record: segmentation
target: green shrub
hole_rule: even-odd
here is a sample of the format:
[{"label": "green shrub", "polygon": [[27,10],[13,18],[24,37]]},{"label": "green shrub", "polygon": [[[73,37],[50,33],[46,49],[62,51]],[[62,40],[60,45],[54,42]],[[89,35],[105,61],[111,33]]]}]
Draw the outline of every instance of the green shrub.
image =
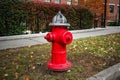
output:
[{"label": "green shrub", "polygon": [[26,25],[21,25],[21,23],[25,22],[27,16],[26,15],[27,12],[23,9],[22,8],[23,4],[24,3],[18,0],[1,0],[0,3],[0,36],[7,35],[14,35],[21,34],[24,29],[25,29]]},{"label": "green shrub", "polygon": [[[61,4],[47,3],[37,2],[39,3],[28,2],[24,2],[21,0],[1,0],[0,3],[0,36],[5,35],[12,35],[23,34],[21,33],[25,30],[30,30],[34,33],[39,32],[45,32],[50,30],[52,28],[49,25],[50,22],[52,22],[52,18],[56,15],[58,11],[61,11],[63,14],[67,19],[68,23],[72,24],[71,25],[69,29],[71,30],[91,28],[92,26],[93,15],[92,14],[89,10],[85,8],[80,6],[81,5],[69,5]],[[24,22],[24,26],[23,24]]]},{"label": "green shrub", "polygon": [[108,26],[118,26],[118,21],[116,20],[114,21],[108,22]]}]

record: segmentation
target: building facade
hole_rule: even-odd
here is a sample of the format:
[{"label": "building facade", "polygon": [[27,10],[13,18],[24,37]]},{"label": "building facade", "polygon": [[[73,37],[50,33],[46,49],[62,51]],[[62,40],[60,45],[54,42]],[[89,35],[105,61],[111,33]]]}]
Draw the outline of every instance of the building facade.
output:
[{"label": "building facade", "polygon": [[[119,21],[120,21],[120,16],[119,18],[120,14],[120,0],[106,0],[107,1],[106,6],[106,10],[107,8],[106,13],[106,25],[108,22]],[[101,14],[102,16],[101,15],[101,19],[103,15],[103,20],[104,18],[105,13],[104,12],[105,8],[104,3],[105,5],[105,0],[100,0],[101,1],[94,0],[79,0],[78,4],[81,5],[82,5],[90,9],[93,13],[97,14]],[[98,19],[97,23],[98,21],[97,25],[98,27],[102,25],[103,23],[102,22],[102,18],[101,20],[99,16],[98,18]],[[91,9],[91,8],[94,9],[97,7],[99,7],[96,11],[92,10]],[[96,1],[98,3],[99,2],[102,1],[102,3],[97,4],[96,5]],[[99,6],[99,4],[104,4],[101,6]],[[104,10],[100,10],[100,8],[102,9]],[[88,5],[85,4],[89,3],[88,4]],[[90,7],[88,7],[89,4]],[[92,3],[89,2],[91,1]],[[91,4],[93,5],[90,5]]]},{"label": "building facade", "polygon": [[119,16],[119,9],[120,7],[119,2],[120,0],[108,0],[109,12],[107,18],[108,16],[108,22],[109,22],[113,21],[118,20]]}]

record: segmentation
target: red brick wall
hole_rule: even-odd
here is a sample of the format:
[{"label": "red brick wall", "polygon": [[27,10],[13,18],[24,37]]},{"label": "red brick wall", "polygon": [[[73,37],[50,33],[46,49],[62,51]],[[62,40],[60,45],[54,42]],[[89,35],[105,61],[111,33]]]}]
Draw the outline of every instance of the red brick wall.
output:
[{"label": "red brick wall", "polygon": [[111,21],[112,20],[117,20],[118,18],[118,10],[119,0],[108,0],[108,7],[110,4],[114,5],[114,12],[112,13],[111,14],[109,10],[108,19],[109,20]]},{"label": "red brick wall", "polygon": [[67,0],[61,0],[61,4],[67,4]]}]

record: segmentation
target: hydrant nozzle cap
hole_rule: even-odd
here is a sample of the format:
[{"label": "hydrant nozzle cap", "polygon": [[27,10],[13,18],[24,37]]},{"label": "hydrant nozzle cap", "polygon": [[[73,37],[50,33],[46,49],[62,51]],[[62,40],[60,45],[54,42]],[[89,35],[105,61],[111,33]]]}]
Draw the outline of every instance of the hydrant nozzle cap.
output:
[{"label": "hydrant nozzle cap", "polygon": [[51,26],[67,26],[65,27],[71,26],[69,25],[71,24],[67,23],[67,19],[65,17],[61,12],[60,10],[55,17],[54,15],[54,17],[52,21],[53,22],[48,25]]}]

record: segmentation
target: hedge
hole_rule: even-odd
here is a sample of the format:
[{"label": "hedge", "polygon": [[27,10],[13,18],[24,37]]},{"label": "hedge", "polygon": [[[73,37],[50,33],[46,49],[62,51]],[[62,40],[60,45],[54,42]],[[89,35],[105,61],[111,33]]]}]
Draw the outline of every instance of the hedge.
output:
[{"label": "hedge", "polygon": [[91,28],[93,24],[93,14],[86,8],[79,5],[69,5],[61,4],[47,3],[39,2],[35,3],[31,2],[22,2],[18,0],[2,0],[2,2],[0,2],[0,5],[2,5],[0,13],[1,16],[2,14],[2,18],[0,15],[0,34],[8,35],[23,34],[21,33],[25,30],[30,30],[34,33],[39,32],[43,32],[48,31],[52,28],[50,26],[49,28],[49,23],[52,22],[52,18],[59,12],[57,11],[61,11],[63,14],[67,19],[68,23],[72,24],[71,25],[69,29],[71,30]]},{"label": "hedge", "polygon": [[82,29],[91,28],[93,24],[92,25],[93,18],[93,14],[86,8],[82,7],[79,5],[70,5],[60,4],[48,3],[44,3],[38,2],[40,3],[30,3],[24,6],[24,10],[25,9],[29,11],[28,18],[28,28],[34,32],[34,31],[36,32],[40,32],[38,31],[44,32],[44,30],[48,30],[50,29],[49,24],[52,20],[52,18],[59,12],[57,11],[61,11],[66,18],[67,18],[69,24],[70,22],[71,26],[70,29],[75,30]]},{"label": "hedge", "polygon": [[119,24],[117,20],[113,20],[115,21],[108,22],[108,26],[119,26]]},{"label": "hedge", "polygon": [[18,0],[0,0],[0,36],[8,35],[12,35],[15,34],[13,35],[21,34],[24,29],[25,29],[25,25],[22,24],[26,22],[25,21],[27,15],[26,14],[27,12],[22,9],[23,4],[24,3]]}]

